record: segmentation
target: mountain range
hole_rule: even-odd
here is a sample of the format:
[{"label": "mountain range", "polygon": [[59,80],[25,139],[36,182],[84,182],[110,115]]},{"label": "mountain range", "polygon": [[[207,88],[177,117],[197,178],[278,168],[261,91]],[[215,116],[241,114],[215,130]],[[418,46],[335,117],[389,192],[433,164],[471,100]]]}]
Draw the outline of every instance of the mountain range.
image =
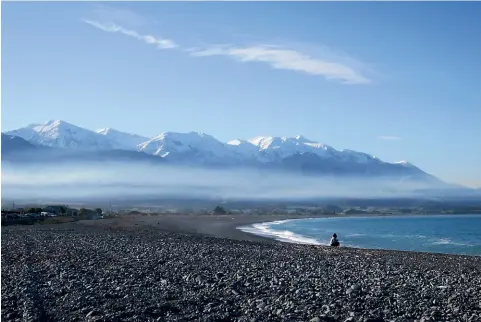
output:
[{"label": "mountain range", "polygon": [[246,140],[238,139],[223,143],[207,133],[191,132],[187,133],[165,132],[151,138],[107,128],[95,131],[87,129],[59,120],[55,120],[39,124],[33,124],[2,134],[2,160],[13,164],[43,162],[60,162],[85,160],[100,161],[127,161],[132,162],[145,161],[153,163],[215,168],[254,168],[266,171],[279,171],[314,176],[319,175],[330,176],[385,177],[403,181],[407,180],[427,183],[431,186],[444,185],[442,181],[425,172],[409,162],[403,161],[392,163],[383,161],[376,157],[366,153],[349,150],[337,150],[330,146],[310,140],[300,135],[293,137],[275,137],[261,136]]}]

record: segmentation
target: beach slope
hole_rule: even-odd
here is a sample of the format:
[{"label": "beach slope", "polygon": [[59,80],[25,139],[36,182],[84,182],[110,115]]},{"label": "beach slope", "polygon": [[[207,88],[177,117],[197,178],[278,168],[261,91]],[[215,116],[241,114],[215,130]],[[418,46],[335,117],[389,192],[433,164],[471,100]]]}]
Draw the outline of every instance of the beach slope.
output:
[{"label": "beach slope", "polygon": [[211,228],[207,234],[191,231],[203,226],[195,220],[207,221],[200,217],[190,221],[191,228],[176,230],[172,220],[170,228],[157,228],[162,224],[142,224],[135,220],[123,221],[103,221],[45,226],[3,227],[2,232],[2,320],[15,321],[31,320],[38,321],[297,321],[481,321],[481,257],[339,248],[290,244],[270,241],[262,238],[258,240],[242,240],[242,232],[232,238],[224,238],[232,224],[213,225],[223,234],[216,238]]}]

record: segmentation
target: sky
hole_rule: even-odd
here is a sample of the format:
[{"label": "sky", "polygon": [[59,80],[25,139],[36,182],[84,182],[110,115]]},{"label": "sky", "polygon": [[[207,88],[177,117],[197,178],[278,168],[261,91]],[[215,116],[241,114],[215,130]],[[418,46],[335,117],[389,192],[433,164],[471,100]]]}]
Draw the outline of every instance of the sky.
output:
[{"label": "sky", "polygon": [[441,179],[475,187],[481,186],[481,2],[455,2],[364,2],[263,2],[188,2],[184,3],[150,2],[137,3],[129,2],[63,2],[25,3],[3,2],[2,7],[2,132],[53,119],[60,119],[88,129],[111,128],[150,137],[166,131],[203,131],[223,141],[239,138],[246,139],[259,135],[278,136],[303,136],[332,146],[337,149],[350,149],[369,153],[389,162],[406,160]]}]

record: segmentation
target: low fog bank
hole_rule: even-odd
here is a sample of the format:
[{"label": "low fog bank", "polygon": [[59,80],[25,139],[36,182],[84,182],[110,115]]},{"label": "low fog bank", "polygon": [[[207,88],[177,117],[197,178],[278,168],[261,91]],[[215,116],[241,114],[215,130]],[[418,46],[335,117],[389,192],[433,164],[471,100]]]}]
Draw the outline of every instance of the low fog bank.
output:
[{"label": "low fog bank", "polygon": [[93,198],[97,200],[123,197],[133,199],[148,196],[169,197],[234,199],[251,200],[297,200],[319,198],[396,198],[413,197],[416,190],[428,188],[425,184],[402,179],[346,177],[339,178],[327,177],[310,177],[298,175],[249,169],[237,170],[221,170],[181,167],[163,166],[148,164],[136,164],[104,162],[61,165],[47,165],[17,166],[3,163],[2,168],[2,199],[9,199],[80,199]]}]

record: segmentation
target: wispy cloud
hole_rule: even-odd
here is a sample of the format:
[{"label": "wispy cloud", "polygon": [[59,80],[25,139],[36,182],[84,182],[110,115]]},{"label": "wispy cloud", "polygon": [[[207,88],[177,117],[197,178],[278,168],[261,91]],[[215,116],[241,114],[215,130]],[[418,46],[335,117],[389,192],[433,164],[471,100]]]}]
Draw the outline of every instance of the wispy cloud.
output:
[{"label": "wispy cloud", "polygon": [[127,29],[114,23],[103,23],[96,21],[85,19],[83,21],[88,24],[103,31],[108,32],[115,33],[119,33],[135,38],[144,42],[148,44],[157,46],[159,48],[164,49],[168,49],[177,48],[178,46],[174,41],[169,39],[156,37],[151,35],[142,35],[135,31]]},{"label": "wispy cloud", "polygon": [[[202,48],[185,49],[190,55],[195,57],[218,56],[226,56],[243,63],[252,62],[263,63],[275,69],[289,70],[309,75],[320,76],[331,81],[335,81],[345,84],[367,84],[372,82],[365,74],[366,70],[357,64],[350,61],[343,55],[324,50],[320,53],[313,55],[311,50],[304,50],[298,46],[286,44],[282,46],[276,46],[260,44],[247,46],[231,45],[212,45],[208,44]],[[83,19],[84,22],[98,29],[106,32],[123,34],[140,40],[145,43],[164,49],[178,48],[180,47],[174,40],[142,34],[136,31],[141,25],[152,24],[153,20],[121,7],[113,7],[101,4],[89,13],[89,19]],[[305,54],[310,51],[311,55]]]},{"label": "wispy cloud", "polygon": [[379,139],[383,140],[394,141],[401,140],[401,138],[397,136],[380,136]]},{"label": "wispy cloud", "polygon": [[229,45],[227,46],[216,46],[204,49],[190,49],[188,50],[192,56],[202,57],[209,56],[228,56],[240,62],[259,62],[268,64],[271,68],[289,70],[295,71],[311,75],[322,76],[328,80],[336,80],[346,84],[366,84],[372,82],[352,68],[344,64],[332,61],[314,58],[300,52],[275,46],[270,46],[264,45],[245,47],[238,47]]}]

